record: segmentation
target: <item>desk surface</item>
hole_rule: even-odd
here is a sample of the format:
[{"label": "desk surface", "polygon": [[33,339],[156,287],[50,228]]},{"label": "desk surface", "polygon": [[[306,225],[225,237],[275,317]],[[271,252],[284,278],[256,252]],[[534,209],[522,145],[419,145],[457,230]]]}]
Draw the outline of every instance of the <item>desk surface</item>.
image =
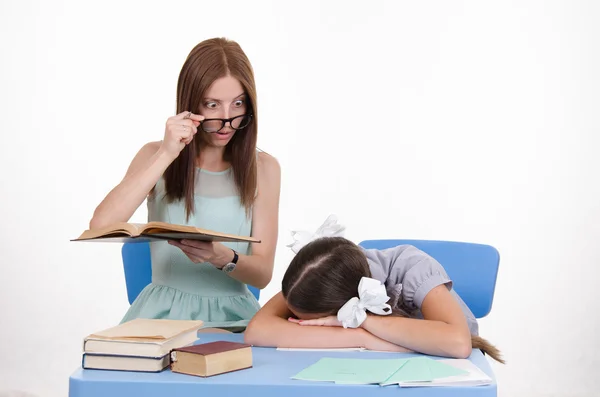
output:
[{"label": "desk surface", "polygon": [[[400,388],[396,386],[360,385],[338,385],[328,382],[314,382],[295,380],[290,378],[323,357],[374,358],[411,357],[415,354],[398,353],[279,351],[272,348],[261,348],[253,347],[253,368],[206,378],[173,373],[167,369],[160,373],[141,373],[118,371],[90,370],[77,369],[69,379],[69,397],[111,397],[130,396],[161,397],[172,395],[180,397],[197,396],[284,397],[316,397],[320,396],[335,397],[362,397],[366,395],[389,396],[401,396],[466,397],[470,396],[485,397],[497,397],[497,389],[493,372],[487,360],[479,350],[474,350],[470,358],[473,363],[494,379],[494,383],[488,386],[466,387],[446,387]],[[204,343],[217,340],[242,341],[243,334],[199,334],[199,340],[195,343]]]}]

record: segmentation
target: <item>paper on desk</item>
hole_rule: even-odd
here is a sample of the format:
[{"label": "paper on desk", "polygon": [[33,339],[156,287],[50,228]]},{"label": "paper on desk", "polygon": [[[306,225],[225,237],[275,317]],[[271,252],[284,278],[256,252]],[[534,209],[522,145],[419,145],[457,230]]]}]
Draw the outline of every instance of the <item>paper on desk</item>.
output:
[{"label": "paper on desk", "polygon": [[402,384],[406,382],[431,382],[436,379],[468,375],[467,371],[457,368],[427,357],[417,357],[409,359],[407,363],[395,373],[385,381],[381,385]]},{"label": "paper on desk", "polygon": [[[323,358],[294,376],[293,379],[312,381],[327,381],[344,384],[379,384],[383,386],[397,384],[401,386],[446,386],[459,385],[463,386],[485,384],[480,378],[471,379],[471,367],[477,368],[468,360],[460,360],[459,364],[454,362],[458,360],[435,360],[428,357],[416,357],[407,359],[361,359]],[[479,379],[479,384],[475,380]]]},{"label": "paper on desk", "polygon": [[358,348],[277,348],[277,350],[282,351],[305,351],[310,352],[314,351],[323,352],[345,352],[343,351],[352,352],[359,352],[364,350],[364,348],[356,347]]},{"label": "paper on desk", "polygon": [[[450,366],[462,372],[462,374],[444,377],[439,377],[428,382],[423,382],[406,380],[399,382],[399,387],[439,387],[460,386],[464,387],[473,386],[482,386],[492,384],[492,379],[488,376],[472,362],[467,359],[442,359],[440,360],[434,360],[438,366]],[[432,374],[439,375],[440,373],[437,368],[433,368]]]},{"label": "paper on desk", "polygon": [[278,348],[275,350],[284,351],[290,351],[313,352],[363,352],[384,353],[398,353],[396,352],[388,351],[384,351],[370,350],[360,347],[353,348]]},{"label": "paper on desk", "polygon": [[407,359],[351,359],[329,358],[322,358],[314,364],[306,368],[291,379],[314,381],[332,381],[337,383],[366,384],[376,384],[383,382],[391,376],[401,367],[406,363]]}]

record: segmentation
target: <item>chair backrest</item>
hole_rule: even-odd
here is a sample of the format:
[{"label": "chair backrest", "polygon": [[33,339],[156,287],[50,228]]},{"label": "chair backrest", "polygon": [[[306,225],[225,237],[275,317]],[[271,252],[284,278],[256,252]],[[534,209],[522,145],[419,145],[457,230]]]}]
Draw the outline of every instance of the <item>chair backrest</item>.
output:
[{"label": "chair backrest", "polygon": [[[122,256],[126,285],[128,300],[131,305],[139,294],[151,281],[151,276],[152,272],[151,267],[150,243],[146,242],[129,242],[122,245]],[[249,289],[258,301],[260,294],[260,290],[255,287],[248,285]]]},{"label": "chair backrest", "polygon": [[424,240],[389,239],[391,240],[366,240],[358,244],[365,248],[383,249],[405,244],[412,245],[436,259],[444,268],[453,282],[453,288],[466,304],[477,318],[485,317],[491,311],[500,259],[498,251],[493,247],[488,245],[460,242]]}]

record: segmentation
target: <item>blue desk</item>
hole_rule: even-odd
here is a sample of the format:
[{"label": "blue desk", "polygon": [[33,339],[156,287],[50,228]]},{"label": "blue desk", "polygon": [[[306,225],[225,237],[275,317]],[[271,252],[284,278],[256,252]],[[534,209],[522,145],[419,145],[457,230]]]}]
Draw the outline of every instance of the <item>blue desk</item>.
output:
[{"label": "blue desk", "polygon": [[[133,396],[156,397],[175,396],[180,397],[195,396],[286,397],[351,397],[380,396],[466,397],[470,396],[485,397],[497,397],[496,383],[488,386],[469,387],[411,388],[401,388],[397,386],[359,385],[337,385],[333,383],[293,380],[289,378],[324,357],[387,358],[402,356],[408,358],[412,354],[349,352],[313,352],[281,351],[271,348],[253,348],[253,368],[207,378],[198,377],[174,373],[167,369],[160,373],[142,373],[78,369],[69,379],[69,397],[110,397]],[[217,340],[242,341],[243,334],[200,334],[198,344]],[[479,350],[474,350],[470,359],[481,369],[495,380],[494,374],[487,360]]]}]

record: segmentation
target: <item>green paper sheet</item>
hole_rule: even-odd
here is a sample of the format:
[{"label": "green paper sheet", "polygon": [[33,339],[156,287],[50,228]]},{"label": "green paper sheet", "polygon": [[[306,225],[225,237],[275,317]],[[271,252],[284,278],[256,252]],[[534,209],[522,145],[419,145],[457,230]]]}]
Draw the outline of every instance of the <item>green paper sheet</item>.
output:
[{"label": "green paper sheet", "polygon": [[439,361],[427,358],[430,372],[433,379],[437,379],[444,378],[452,376],[458,376],[465,375],[469,374],[469,372],[452,366]]},{"label": "green paper sheet", "polygon": [[407,359],[355,359],[333,358],[322,358],[314,364],[306,368],[291,379],[314,381],[327,381],[339,383],[354,384],[378,384],[383,382],[391,376],[401,367],[406,363]]},{"label": "green paper sheet", "polygon": [[407,359],[356,359],[334,358],[323,358],[291,378],[297,380],[333,382],[343,384],[375,384],[386,385],[399,384],[403,382],[430,382],[436,379],[467,374],[468,372],[437,361],[427,357],[418,357]]},{"label": "green paper sheet", "polygon": [[380,383],[383,385],[398,384],[404,382],[430,382],[436,379],[445,378],[450,376],[467,375],[467,371],[461,370],[427,357],[417,357],[409,359],[405,365],[384,382]]},{"label": "green paper sheet", "polygon": [[383,385],[398,384],[399,382],[412,381],[429,381],[433,380],[432,376],[430,372],[427,360],[420,358],[413,358],[406,361],[408,362],[382,383]]}]

